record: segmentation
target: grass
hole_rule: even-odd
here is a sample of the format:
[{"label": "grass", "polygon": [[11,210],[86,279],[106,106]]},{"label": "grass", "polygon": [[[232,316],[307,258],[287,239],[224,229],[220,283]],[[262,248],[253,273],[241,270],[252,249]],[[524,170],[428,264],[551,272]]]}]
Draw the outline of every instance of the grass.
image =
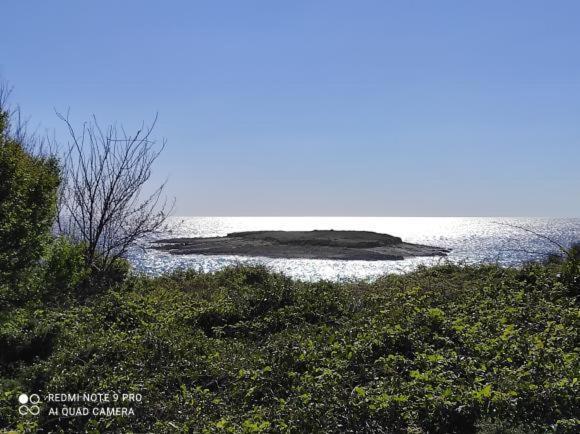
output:
[{"label": "grass", "polygon": [[[577,432],[580,418],[578,392],[578,274],[563,273],[564,264],[530,264],[522,269],[487,266],[460,266],[447,264],[399,276],[385,276],[372,283],[299,282],[259,267],[235,267],[211,274],[182,272],[155,278],[133,277],[101,293],[87,297],[37,298],[2,310],[0,334],[1,365],[0,427],[30,431],[239,432],[315,432],[424,433]],[[48,414],[44,404],[40,416],[19,416],[15,398],[23,391],[40,393],[114,392],[142,394],[143,401],[131,404],[136,414],[130,417],[91,417],[59,418]]]}]

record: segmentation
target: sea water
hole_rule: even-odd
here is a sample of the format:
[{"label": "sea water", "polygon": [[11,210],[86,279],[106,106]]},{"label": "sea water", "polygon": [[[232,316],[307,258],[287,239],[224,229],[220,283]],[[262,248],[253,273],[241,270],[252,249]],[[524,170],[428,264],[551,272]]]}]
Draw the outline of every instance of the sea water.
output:
[{"label": "sea water", "polygon": [[289,259],[219,255],[214,256],[196,255],[175,255],[150,248],[152,240],[173,237],[207,237],[224,236],[232,232],[260,230],[307,230],[322,229],[371,231],[399,236],[406,242],[431,245],[452,249],[446,260],[465,263],[496,263],[506,266],[517,266],[527,261],[545,258],[547,254],[558,251],[558,246],[569,247],[572,243],[580,241],[580,218],[506,218],[480,217],[458,218],[392,217],[171,217],[163,231],[146,240],[137,248],[131,250],[129,257],[136,271],[154,275],[177,269],[191,268],[202,271],[213,271],[235,264],[263,264],[271,269],[302,280],[331,280],[372,279],[387,273],[401,273],[411,271],[419,265],[433,265],[443,261],[440,257],[413,258],[397,261],[364,261]]}]

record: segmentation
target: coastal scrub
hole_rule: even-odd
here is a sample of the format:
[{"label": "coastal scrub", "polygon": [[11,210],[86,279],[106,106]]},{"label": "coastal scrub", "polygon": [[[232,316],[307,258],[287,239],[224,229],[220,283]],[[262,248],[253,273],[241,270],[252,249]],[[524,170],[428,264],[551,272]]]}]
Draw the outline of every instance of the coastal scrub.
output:
[{"label": "coastal scrub", "polygon": [[[579,416],[578,304],[560,264],[530,264],[521,269],[492,266],[441,265],[400,276],[389,275],[370,283],[299,282],[261,267],[233,267],[214,273],[180,272],[153,278],[134,276],[86,299],[74,298],[48,305],[40,299],[3,311],[0,321],[1,380],[0,427],[50,431],[221,432],[446,432],[576,432]],[[72,418],[49,416],[45,405],[38,417],[19,415],[13,402],[23,390],[45,396],[50,393],[109,392],[141,394],[142,401],[130,403],[135,415],[101,417],[90,414]]]}]

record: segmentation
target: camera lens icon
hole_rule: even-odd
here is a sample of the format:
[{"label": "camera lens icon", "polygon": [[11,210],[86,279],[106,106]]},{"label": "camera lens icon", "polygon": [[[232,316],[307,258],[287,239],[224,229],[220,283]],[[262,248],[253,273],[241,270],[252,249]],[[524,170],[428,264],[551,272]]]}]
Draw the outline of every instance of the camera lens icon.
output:
[{"label": "camera lens icon", "polygon": [[30,414],[34,416],[38,415],[40,411],[39,402],[40,404],[40,398],[38,394],[34,394],[28,395],[24,393],[18,396],[18,401],[21,405],[19,406],[18,410],[21,415],[25,415]]}]

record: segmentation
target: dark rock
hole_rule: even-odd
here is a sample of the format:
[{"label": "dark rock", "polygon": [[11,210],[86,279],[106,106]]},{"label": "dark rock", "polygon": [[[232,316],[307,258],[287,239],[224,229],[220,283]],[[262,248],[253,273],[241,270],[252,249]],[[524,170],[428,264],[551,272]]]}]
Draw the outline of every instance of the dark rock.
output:
[{"label": "dark rock", "polygon": [[255,231],[231,233],[224,237],[196,238],[174,238],[159,240],[154,248],[176,254],[230,255],[245,256],[261,256],[275,258],[335,259],[342,260],[401,260],[407,257],[424,256],[446,256],[450,250],[436,247],[405,243],[399,237],[367,231],[350,231],[316,230],[314,231]]}]

